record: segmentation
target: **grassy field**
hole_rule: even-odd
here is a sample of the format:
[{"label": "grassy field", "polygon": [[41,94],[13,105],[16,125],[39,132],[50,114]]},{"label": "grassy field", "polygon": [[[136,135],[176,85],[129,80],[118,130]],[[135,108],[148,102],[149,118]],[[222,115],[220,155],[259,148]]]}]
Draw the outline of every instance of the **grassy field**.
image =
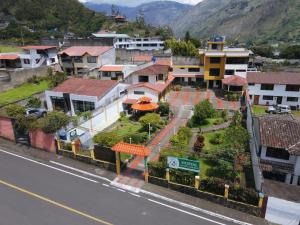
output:
[{"label": "grassy field", "polygon": [[204,140],[204,145],[205,143],[203,150],[204,152],[208,152],[215,151],[217,147],[221,147],[221,145],[215,145],[211,143],[210,142],[210,141],[216,133],[224,134],[225,130],[221,130],[213,132],[205,133],[203,135],[205,139]]},{"label": "grassy field", "polygon": [[20,86],[13,89],[9,90],[5,92],[0,93],[0,106],[20,100],[27,98],[37,93],[45,91],[49,86],[49,82],[47,81],[42,81],[38,84],[29,83],[25,83]]},{"label": "grassy field", "polygon": [[265,110],[267,109],[267,106],[254,105],[253,104],[252,109],[253,114],[258,115],[262,115],[266,114]]},{"label": "grassy field", "polygon": [[20,52],[21,50],[21,48],[13,46],[10,46],[0,45],[0,53],[4,53],[15,52]]},{"label": "grassy field", "polygon": [[124,136],[129,133],[138,133],[141,128],[141,124],[137,122],[133,122],[128,119],[130,118],[124,117],[118,121],[116,125],[113,129],[115,133],[119,136]]}]

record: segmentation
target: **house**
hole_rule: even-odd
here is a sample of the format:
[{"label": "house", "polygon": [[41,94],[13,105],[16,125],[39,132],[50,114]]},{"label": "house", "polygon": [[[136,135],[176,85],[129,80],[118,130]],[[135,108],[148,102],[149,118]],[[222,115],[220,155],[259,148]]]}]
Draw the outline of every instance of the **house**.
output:
[{"label": "house", "polygon": [[109,80],[101,80],[78,78],[70,78],[58,86],[51,90],[45,92],[48,110],[52,111],[54,110],[63,111],[69,113],[73,116],[79,113],[79,112],[92,111],[108,105],[126,93],[126,89],[128,85],[119,83],[117,81]]},{"label": "house", "polygon": [[147,51],[160,50],[164,49],[164,41],[159,37],[129,37],[131,38],[123,39],[117,38],[114,45],[117,49],[136,50]]},{"label": "house", "polygon": [[204,80],[206,83],[208,88],[221,88],[222,84],[222,79],[235,75],[241,77],[246,78],[248,67],[248,63],[251,52],[244,48],[233,48],[225,46],[225,37],[215,37],[207,42],[207,49],[199,49],[200,60],[200,64],[204,69]]},{"label": "house", "polygon": [[251,101],[255,105],[265,105],[282,104],[291,106],[291,108],[299,108],[300,102],[300,73],[276,72],[251,72],[247,74],[248,89]]},{"label": "house", "polygon": [[104,40],[105,43],[109,43],[109,45],[111,45],[115,47],[117,47],[113,44],[118,41],[119,42],[127,42],[130,38],[131,37],[126,34],[119,34],[113,31],[105,30],[100,30],[99,32],[95,33],[92,34],[92,37],[98,39]]},{"label": "house", "polygon": [[103,65],[99,70],[99,75],[98,77],[102,80],[123,80],[131,73],[135,70],[137,66],[135,65]]},{"label": "house", "polygon": [[23,52],[13,53],[4,53],[0,54],[0,68],[12,69],[21,68],[27,69],[30,68],[37,68],[43,66],[49,66],[53,65],[58,64],[58,59],[57,55],[58,51],[56,46],[35,45],[33,46],[22,46]]},{"label": "house", "polygon": [[259,148],[260,165],[262,169],[264,177],[287,183],[288,184],[300,185],[300,178],[299,180],[300,172],[300,122],[289,116],[268,115],[256,118],[254,118],[254,124],[256,124],[257,141]]},{"label": "house", "polygon": [[60,63],[63,69],[67,74],[72,75],[86,75],[84,74],[91,75],[98,75],[98,69],[102,66],[108,64],[115,64],[115,60],[116,56],[115,53],[115,49],[111,46],[73,46],[60,52],[59,53],[60,59]]}]

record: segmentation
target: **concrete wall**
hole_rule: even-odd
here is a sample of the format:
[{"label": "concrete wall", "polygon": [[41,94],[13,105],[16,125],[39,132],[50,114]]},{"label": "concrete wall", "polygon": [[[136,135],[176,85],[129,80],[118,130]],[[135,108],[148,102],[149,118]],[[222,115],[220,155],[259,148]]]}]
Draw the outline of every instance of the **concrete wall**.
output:
[{"label": "concrete wall", "polygon": [[38,131],[30,132],[29,134],[30,138],[30,142],[31,146],[37,148],[45,150],[49,152],[51,152],[55,153],[56,151],[56,147],[55,138],[54,134],[47,134],[40,130],[36,130]]},{"label": "concrete wall", "polygon": [[[245,78],[246,78],[247,74],[248,65],[246,64],[225,64],[225,78],[230,76],[226,76],[226,70],[234,70],[234,74],[233,75],[239,76]],[[236,70],[244,70],[244,72],[240,72]]]},{"label": "concrete wall", "polygon": [[296,162],[296,156],[290,155],[290,156],[289,160],[280,159],[276,158],[268,157],[266,155],[266,151],[267,147],[266,146],[262,146],[261,149],[261,154],[260,158],[266,160],[277,162],[287,163],[291,164],[295,164]]},{"label": "concrete wall", "polygon": [[0,137],[2,137],[9,140],[14,141],[15,141],[15,138],[13,129],[12,122],[10,118],[2,117],[0,115]]},{"label": "concrete wall", "polygon": [[101,60],[99,67],[100,66],[110,64],[115,64],[116,60],[116,52],[114,48],[111,49],[103,54],[103,55],[100,56]]},{"label": "concrete wall", "polygon": [[[157,102],[159,101],[158,97],[158,93],[150,89],[143,87],[137,87],[139,88],[131,89],[128,91],[128,98],[131,99],[138,99],[143,96],[146,96],[151,98],[153,102]],[[144,95],[138,95],[134,94],[134,91],[141,91],[145,93]]]},{"label": "concrete wall", "polygon": [[300,156],[296,156],[296,160],[294,173],[295,175],[300,176]]}]

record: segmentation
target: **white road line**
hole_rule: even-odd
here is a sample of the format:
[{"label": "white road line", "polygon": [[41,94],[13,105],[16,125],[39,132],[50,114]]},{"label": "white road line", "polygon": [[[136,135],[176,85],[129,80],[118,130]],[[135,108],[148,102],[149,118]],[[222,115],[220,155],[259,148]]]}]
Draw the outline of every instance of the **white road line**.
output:
[{"label": "white road line", "polygon": [[179,211],[192,216],[208,221],[216,224],[222,225],[226,225],[226,224],[218,222],[219,221],[215,221],[199,215],[183,210],[169,205],[150,199],[146,199],[154,203],[165,206],[166,207]]},{"label": "white road line", "polygon": [[107,178],[99,176],[100,175],[96,175],[92,173],[87,172],[83,170],[82,170],[69,166],[53,161],[50,160],[49,162],[56,165],[72,170],[76,171],[89,176],[96,178],[101,179],[108,182],[113,182]]},{"label": "white road line", "polygon": [[14,156],[31,162],[37,164],[53,169],[61,172],[64,173],[80,178],[94,183],[99,183],[98,181],[94,180],[78,175],[61,169],[45,164],[28,158],[12,153],[8,152],[4,150],[0,149],[0,152]]},{"label": "white road line", "polygon": [[110,187],[109,186],[108,184],[103,184],[105,183],[101,184],[106,187]]},{"label": "white road line", "polygon": [[195,206],[184,203],[167,197],[151,192],[141,189],[140,192],[165,201],[179,205],[183,206],[190,209],[204,213],[214,217],[218,218],[231,222],[242,225],[253,225],[250,223],[248,223],[229,217],[223,215],[199,208]]},{"label": "white road line", "polygon": [[141,197],[141,196],[133,193],[129,193],[132,195],[136,197]]},{"label": "white road line", "polygon": [[126,192],[126,191],[122,189],[117,188],[115,189],[122,192]]}]

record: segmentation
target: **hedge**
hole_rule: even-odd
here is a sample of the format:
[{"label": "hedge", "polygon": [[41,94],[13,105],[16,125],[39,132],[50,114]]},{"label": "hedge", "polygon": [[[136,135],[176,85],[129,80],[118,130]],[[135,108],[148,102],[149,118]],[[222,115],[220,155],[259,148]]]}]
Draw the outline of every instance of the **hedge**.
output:
[{"label": "hedge", "polygon": [[154,177],[165,178],[166,174],[166,171],[164,163],[160,162],[148,162],[148,167],[149,175]]},{"label": "hedge", "polygon": [[193,187],[195,183],[195,179],[196,173],[192,172],[185,171],[173,169],[170,169],[170,181],[176,183],[184,185],[191,186]]}]

